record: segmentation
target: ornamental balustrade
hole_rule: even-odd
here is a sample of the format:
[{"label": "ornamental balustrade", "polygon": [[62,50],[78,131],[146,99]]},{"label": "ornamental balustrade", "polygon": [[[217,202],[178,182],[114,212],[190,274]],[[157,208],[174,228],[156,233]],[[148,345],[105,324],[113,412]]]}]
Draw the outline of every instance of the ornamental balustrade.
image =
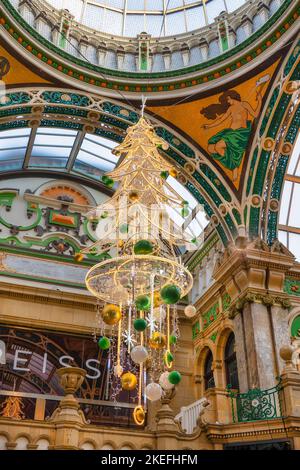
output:
[{"label": "ornamental balustrade", "polygon": [[201,413],[208,404],[207,398],[202,398],[188,406],[182,407],[180,413],[176,415],[175,420],[180,422],[181,428],[188,434],[192,434],[197,425],[198,419]]},{"label": "ornamental balustrade", "polygon": [[242,393],[233,390],[230,384],[227,386],[228,396],[231,401],[232,419],[234,423],[241,422],[251,422],[261,420],[268,420],[282,417],[281,397],[280,393],[282,389],[281,380],[279,380],[278,384],[271,388],[263,390],[259,388],[251,388],[248,392]]}]

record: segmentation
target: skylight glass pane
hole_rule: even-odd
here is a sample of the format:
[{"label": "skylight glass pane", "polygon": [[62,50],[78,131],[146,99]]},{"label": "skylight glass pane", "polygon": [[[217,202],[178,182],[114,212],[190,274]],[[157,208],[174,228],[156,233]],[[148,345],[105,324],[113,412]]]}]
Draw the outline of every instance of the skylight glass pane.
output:
[{"label": "skylight glass pane", "polygon": [[144,0],[127,0],[127,9],[128,11],[133,10],[140,10],[144,11],[145,9],[145,4]]},{"label": "skylight glass pane", "polygon": [[300,152],[300,132],[299,132],[295,143],[294,146],[291,158],[288,166],[288,170],[287,173],[292,174],[293,174],[296,168],[298,160],[299,160]]},{"label": "skylight glass pane", "polygon": [[167,14],[166,19],[167,31],[167,35],[175,35],[180,34],[186,32],[185,20],[184,11],[178,11],[178,12]]},{"label": "skylight glass pane", "polygon": [[183,0],[166,0],[166,5],[167,11],[174,8],[181,7],[183,6]]},{"label": "skylight glass pane", "polygon": [[[114,163],[118,162],[117,161],[117,157],[112,154],[110,149],[108,149],[105,147],[99,146],[98,144],[87,139],[86,138],[83,142],[82,146],[82,150],[84,150],[88,153],[92,154],[94,156],[99,157]],[[99,153],[100,151],[101,153],[101,157],[100,157]]]},{"label": "skylight glass pane", "polygon": [[201,7],[193,8],[186,10],[186,15],[187,27],[188,31],[191,31],[205,26],[206,25],[205,20],[205,18],[202,5]]},{"label": "skylight glass pane", "polygon": [[297,234],[289,233],[289,249],[294,255],[299,262],[300,259],[300,234]]},{"label": "skylight glass pane", "polygon": [[94,5],[87,5],[85,11],[83,18],[82,23],[87,26],[94,29],[99,30],[103,29],[103,21],[104,9],[98,6]]},{"label": "skylight glass pane", "polygon": [[[215,0],[212,2],[210,2],[206,4],[206,8],[207,12],[208,20],[209,23],[212,23],[217,16],[223,11],[227,11],[226,10],[224,3],[224,0]],[[239,2],[237,1],[236,3],[238,4]],[[235,5],[234,8],[235,10]]]},{"label": "skylight glass pane", "polygon": [[111,162],[109,162],[105,160],[100,157],[94,156],[83,150],[80,150],[78,154],[77,160],[87,164],[88,165],[95,168],[99,169],[103,172],[111,171],[115,166],[115,164]]},{"label": "skylight glass pane", "polygon": [[103,4],[104,2],[108,7],[112,7],[116,8],[123,9],[124,7],[125,0],[99,0],[99,2]]},{"label": "skylight glass pane", "polygon": [[104,22],[103,29],[109,34],[118,35],[122,35],[123,19],[123,14],[112,10],[106,9],[104,17]]},{"label": "skylight glass pane", "polygon": [[0,132],[0,171],[10,171],[22,168],[24,159],[26,153],[29,137],[32,129],[16,129]]},{"label": "skylight glass pane", "polygon": [[148,12],[150,10],[158,10],[162,11],[164,6],[164,1],[162,0],[146,0],[146,4]]},{"label": "skylight glass pane", "polygon": [[70,155],[78,131],[50,128],[39,128],[37,132],[29,162],[29,167],[48,168],[64,168]]},{"label": "skylight glass pane", "polygon": [[161,15],[146,15],[146,31],[147,33],[157,37],[161,36],[162,33],[163,35],[163,16]]},{"label": "skylight glass pane", "polygon": [[287,248],[287,232],[283,231],[280,230],[278,233],[278,237],[279,241],[285,245]]},{"label": "skylight glass pane", "polygon": [[300,184],[295,183],[294,186],[292,195],[292,199],[289,217],[288,221],[288,225],[295,227],[300,227],[300,213],[299,209],[300,193]]},{"label": "skylight glass pane", "polygon": [[292,183],[288,181],[287,180],[284,184],[284,188],[282,193],[280,209],[279,222],[280,224],[285,225],[287,224],[287,217],[289,209],[290,200],[292,187]]},{"label": "skylight glass pane", "polygon": [[[227,1],[226,4],[229,12],[235,11],[235,10],[239,8],[243,5],[244,5],[246,0],[233,0],[235,1],[230,0],[232,1]],[[225,8],[223,5],[223,9],[225,10]],[[224,0],[223,3],[224,5]],[[214,3],[213,1],[212,3]]]},{"label": "skylight glass pane", "polygon": [[126,15],[125,26],[124,36],[134,37],[144,31],[145,27],[144,26],[144,15],[135,14],[128,14]]}]

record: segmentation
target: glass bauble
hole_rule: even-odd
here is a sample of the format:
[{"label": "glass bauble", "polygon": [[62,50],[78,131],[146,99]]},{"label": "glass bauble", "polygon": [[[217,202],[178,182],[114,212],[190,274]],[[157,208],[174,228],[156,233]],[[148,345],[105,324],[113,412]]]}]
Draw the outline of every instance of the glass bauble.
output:
[{"label": "glass bauble", "polygon": [[108,305],[105,305],[102,311],[102,318],[104,322],[108,325],[112,326],[116,324],[120,321],[121,317],[121,312],[119,307],[115,305],[111,304],[106,304]]},{"label": "glass bauble", "polygon": [[131,351],[130,355],[133,362],[139,364],[143,363],[148,357],[148,353],[147,349],[143,346],[139,345],[140,346],[135,346]]},{"label": "glass bauble", "polygon": [[156,401],[160,399],[163,391],[160,385],[154,382],[152,382],[147,385],[145,389],[145,394],[147,398],[151,401]]},{"label": "glass bauble", "polygon": [[169,382],[168,378],[170,373],[167,371],[163,373],[162,373],[159,379],[159,383],[164,390],[170,390],[175,386]]},{"label": "glass bauble", "polygon": [[197,312],[196,308],[192,305],[189,305],[185,307],[184,311],[185,315],[187,318],[191,318],[195,316]]}]

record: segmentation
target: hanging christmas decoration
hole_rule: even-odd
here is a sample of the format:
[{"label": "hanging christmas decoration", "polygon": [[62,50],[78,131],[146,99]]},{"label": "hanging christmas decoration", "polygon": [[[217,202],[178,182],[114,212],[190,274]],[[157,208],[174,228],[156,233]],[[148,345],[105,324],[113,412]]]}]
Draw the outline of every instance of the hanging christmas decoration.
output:
[{"label": "hanging christmas decoration", "polygon": [[120,321],[121,317],[121,312],[119,307],[115,305],[111,304],[107,304],[103,309],[102,314],[102,318],[104,322],[108,325],[114,325],[118,323]]},{"label": "hanging christmas decoration", "polygon": [[134,390],[137,384],[137,378],[134,374],[130,372],[126,372],[121,376],[121,380],[122,388],[125,390],[129,391]]},{"label": "hanging christmas decoration", "polygon": [[185,307],[184,312],[187,318],[191,318],[195,316],[197,312],[196,308],[192,305],[189,305]]},{"label": "hanging christmas decoration", "polygon": [[146,397],[151,401],[156,401],[160,399],[162,395],[162,391],[163,392],[161,387],[158,383],[152,382],[146,386],[145,393]]},{"label": "hanging christmas decoration", "polygon": [[98,344],[98,345],[101,350],[105,350],[110,348],[111,342],[110,344],[110,339],[104,336],[103,337],[99,339]]},{"label": "hanging christmas decoration", "polygon": [[122,389],[136,394],[133,399],[138,403],[133,414],[134,422],[140,426],[145,423],[146,407],[146,398],[151,401],[159,400],[166,391],[171,389],[180,382],[181,376],[177,371],[172,371],[178,335],[178,325],[176,303],[190,291],[193,283],[192,276],[181,262],[181,249],[195,249],[187,232],[170,218],[170,210],[190,212],[187,204],[168,183],[169,174],[176,179],[178,171],[162,157],[157,147],[167,150],[168,144],[156,135],[152,127],[143,116],[137,124],[129,128],[123,143],[114,150],[115,155],[123,157],[118,166],[109,174],[103,176],[102,181],[106,186],[116,188],[112,197],[90,212],[90,216],[98,219],[96,234],[99,240],[91,247],[83,249],[81,253],[88,253],[92,250],[94,254],[109,253],[109,257],[92,267],[86,275],[86,285],[90,292],[105,305],[99,317],[104,323],[98,348],[109,350],[109,368],[108,375],[112,390],[109,395],[114,399]]},{"label": "hanging christmas decoration", "polygon": [[161,387],[165,390],[171,390],[173,387],[174,389],[174,384],[172,384],[169,380],[169,378],[170,372],[167,371],[162,373],[159,379],[159,383]]}]

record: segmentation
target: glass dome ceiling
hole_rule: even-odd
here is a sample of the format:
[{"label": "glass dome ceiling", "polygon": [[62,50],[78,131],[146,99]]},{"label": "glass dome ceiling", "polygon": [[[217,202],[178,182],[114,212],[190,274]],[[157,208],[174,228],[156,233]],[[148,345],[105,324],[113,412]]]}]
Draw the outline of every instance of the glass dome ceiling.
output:
[{"label": "glass dome ceiling", "polygon": [[281,203],[279,221],[279,229],[278,238],[295,256],[298,262],[300,259],[300,213],[299,209],[300,193],[300,132],[299,132],[288,167],[281,199]]},{"label": "glass dome ceiling", "polygon": [[[3,173],[8,172],[35,170],[47,170],[82,176],[93,181],[100,181],[103,174],[114,169],[119,159],[111,152],[118,144],[101,136],[89,134],[82,131],[49,127],[40,127],[36,129],[25,128],[8,130],[0,132],[0,179],[5,177]],[[189,202],[190,213],[186,218],[182,217],[179,211],[169,211],[170,216],[192,239],[200,236],[207,225],[208,221],[202,207],[187,189],[182,186],[177,180],[169,176],[166,181],[166,185],[178,193],[181,198]]]},{"label": "glass dome ceiling", "polygon": [[144,31],[155,37],[166,36],[170,36],[188,32],[202,27],[213,22],[216,17],[223,11],[230,13],[245,4],[248,0],[47,0],[51,5],[58,9],[67,9],[74,15],[75,20],[93,29],[113,35],[134,37]]}]

